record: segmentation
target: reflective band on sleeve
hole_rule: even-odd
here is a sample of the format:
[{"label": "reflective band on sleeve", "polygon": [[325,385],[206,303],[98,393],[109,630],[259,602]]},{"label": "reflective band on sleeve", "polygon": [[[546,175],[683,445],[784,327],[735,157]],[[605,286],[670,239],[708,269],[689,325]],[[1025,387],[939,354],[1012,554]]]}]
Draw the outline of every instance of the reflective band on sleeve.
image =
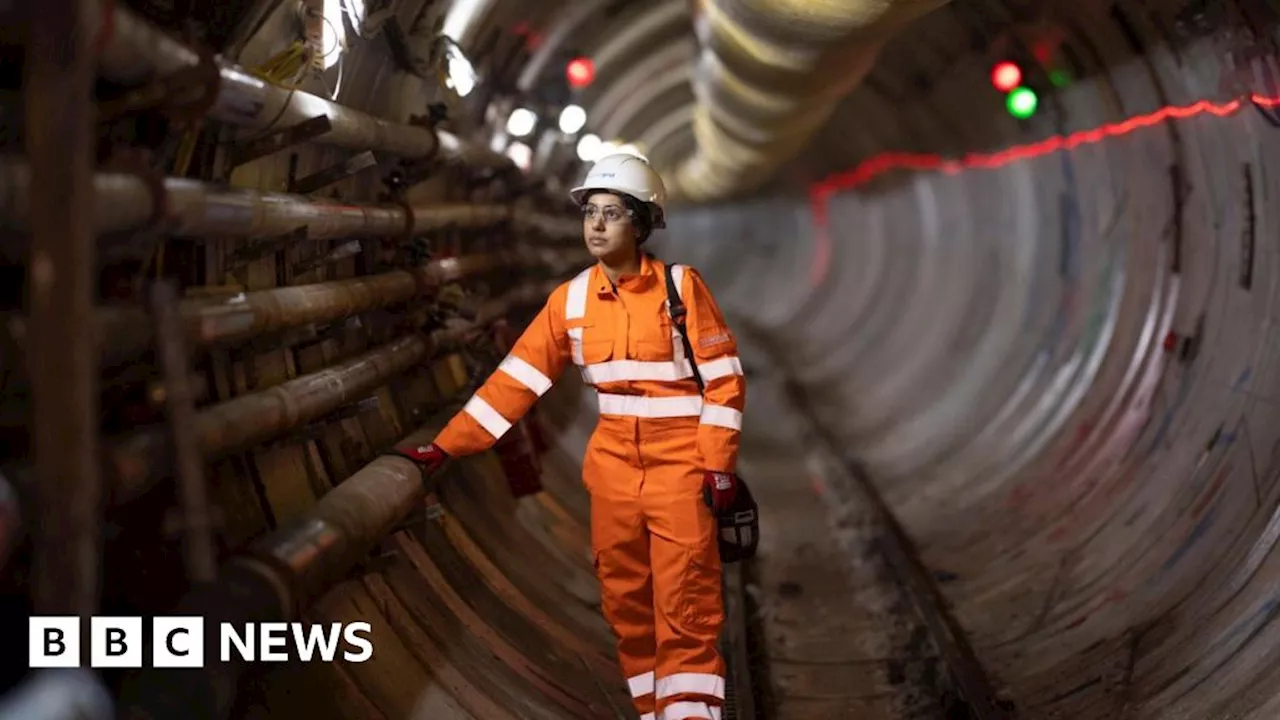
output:
[{"label": "reflective band on sleeve", "polygon": [[706,703],[681,701],[671,703],[663,709],[662,720],[686,720],[690,718],[696,718],[708,720],[721,720],[721,708],[710,706]]},{"label": "reflective band on sleeve", "polygon": [[656,714],[651,712],[652,713],[646,713],[640,716],[640,720],[656,720]]},{"label": "reflective band on sleeve", "polygon": [[628,685],[633,698],[639,698],[654,693],[655,687],[655,673],[652,671],[628,678]]},{"label": "reflective band on sleeve", "polygon": [[683,282],[685,267],[680,264],[672,264],[672,275],[677,294],[682,301],[684,299],[683,292]]},{"label": "reflective band on sleeve", "polygon": [[723,700],[725,696],[725,681],[721,676],[707,673],[677,673],[657,680],[656,687],[656,697],[660,699],[680,694],[694,694],[711,696]]},{"label": "reflective band on sleeve", "polygon": [[474,395],[463,408],[470,415],[488,432],[497,440],[501,438],[511,427],[511,423],[481,397]]},{"label": "reflective band on sleeve", "polygon": [[702,412],[702,398],[697,396],[653,397],[617,395],[600,393],[599,398],[599,411],[601,415],[613,415],[652,418],[687,417],[698,417]]},{"label": "reflective band on sleeve", "polygon": [[566,320],[577,319],[585,316],[591,267],[581,272],[570,281],[566,299],[565,316]]},{"label": "reflective band on sleeve", "polygon": [[729,356],[698,365],[698,370],[706,383],[726,376],[742,376],[743,372],[739,357],[735,356]]},{"label": "reflective band on sleeve", "polygon": [[576,365],[581,366],[585,364],[583,353],[583,337],[584,327],[570,328],[567,332],[570,340],[572,360]]},{"label": "reflective band on sleeve", "polygon": [[740,431],[742,420],[742,412],[730,407],[717,405],[707,405],[702,408],[700,422],[704,424],[718,426]]},{"label": "reflective band on sleeve", "polygon": [[500,369],[540,397],[552,387],[552,381],[536,367],[524,360],[514,355],[508,355],[499,366]]},{"label": "reflective band on sleeve", "polygon": [[692,366],[687,360],[672,362],[650,362],[631,360],[620,360],[588,365],[583,370],[583,376],[587,383],[595,385],[608,382],[629,381],[676,381],[693,377]]}]

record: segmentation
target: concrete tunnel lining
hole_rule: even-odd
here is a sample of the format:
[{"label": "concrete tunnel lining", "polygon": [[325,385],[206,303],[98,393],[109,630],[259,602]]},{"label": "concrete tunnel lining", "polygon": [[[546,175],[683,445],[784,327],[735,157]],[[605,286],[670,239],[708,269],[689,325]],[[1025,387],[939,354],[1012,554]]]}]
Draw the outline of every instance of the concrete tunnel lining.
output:
[{"label": "concrete tunnel lining", "polygon": [[[1274,310],[1280,258],[1265,207],[1280,191],[1272,165],[1276,18],[1255,2],[1225,3],[1241,17],[1204,10],[1197,31],[1190,3],[1049,3],[1031,18],[992,0],[957,0],[908,26],[808,144],[757,195],[677,208],[654,251],[700,268],[741,334],[750,380],[742,467],[768,512],[755,589],[776,717],[929,717],[936,705],[895,702],[894,657],[946,676],[935,647],[913,644],[917,627],[877,558],[872,529],[849,541],[825,521],[850,499],[833,496],[831,477],[847,461],[863,465],[911,539],[985,671],[1020,717],[1270,718],[1277,708],[1274,585],[1280,469]],[[380,659],[362,666],[279,669],[243,684],[241,718],[306,708],[328,717],[613,717],[629,700],[616,676],[585,547],[588,504],[575,474],[593,419],[590,399],[570,374],[537,411],[555,437],[542,465],[544,494],[512,502],[493,456],[460,463],[441,487],[444,518],[413,524],[384,543],[389,557],[322,595],[308,619],[377,618]],[[306,452],[261,445],[210,472],[244,539],[302,515],[328,490],[308,477]],[[971,39],[1025,35],[1038,23],[1058,24],[1082,74],[1070,88],[1047,90],[1034,120],[1012,122],[985,86],[991,51]],[[1203,112],[990,168],[894,173],[823,185],[823,212],[815,215],[810,185],[888,150],[951,158],[1018,147],[1209,99],[1220,107],[1236,99],[1229,112]],[[386,63],[384,47],[354,39],[338,104],[403,124],[429,86]],[[328,423],[324,444],[352,442],[367,450],[408,433],[425,419],[405,411],[426,396],[426,375],[376,390],[377,406]],[[302,362],[272,359],[227,393],[263,391],[336,362],[328,349]],[[839,452],[823,454],[789,430],[785,382],[795,385]],[[241,166],[227,178],[237,188],[278,191],[289,171],[287,153]],[[298,176],[323,169],[343,157],[339,149],[308,146],[297,151]],[[416,190],[423,202],[470,201],[442,174]],[[345,181],[343,202],[371,202],[380,190],[374,176]],[[270,56],[278,23],[250,39],[244,57]],[[263,265],[245,278],[250,292],[277,286]],[[266,516],[250,519],[248,497],[264,484]],[[419,9],[404,3],[396,14],[407,28]],[[616,123],[644,136],[644,115]],[[177,562],[159,549],[144,555],[163,567]],[[691,113],[668,138],[691,137]],[[140,502],[163,505],[163,488]],[[244,484],[246,460],[258,479]]]}]

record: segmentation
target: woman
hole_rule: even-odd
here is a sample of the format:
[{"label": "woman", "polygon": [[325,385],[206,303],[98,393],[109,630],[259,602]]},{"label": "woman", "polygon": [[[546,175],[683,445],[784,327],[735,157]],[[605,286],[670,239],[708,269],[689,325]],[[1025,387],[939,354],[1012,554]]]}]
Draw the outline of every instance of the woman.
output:
[{"label": "woman", "polygon": [[717,523],[728,526],[750,497],[735,474],[746,388],[734,338],[698,272],[674,265],[671,276],[686,309],[687,345],[668,313],[665,264],[639,250],[654,229],[664,227],[665,190],[660,177],[642,158],[622,153],[600,159],[570,196],[582,206],[585,245],[598,262],[555,290],[497,370],[428,447],[402,451],[433,472],[446,459],[488,450],[552,385],[570,361],[579,366],[585,381],[598,390],[600,419],[586,451],[582,476],[592,499],[591,531],[596,573],[601,585],[603,612],[616,635],[619,660],[642,719],[719,718],[725,693],[724,666],[716,645],[724,621]]}]

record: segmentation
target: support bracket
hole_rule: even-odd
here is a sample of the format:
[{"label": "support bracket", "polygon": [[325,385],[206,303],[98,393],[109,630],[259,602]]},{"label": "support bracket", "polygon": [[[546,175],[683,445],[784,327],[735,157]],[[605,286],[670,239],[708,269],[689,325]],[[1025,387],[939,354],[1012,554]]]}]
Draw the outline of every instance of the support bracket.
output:
[{"label": "support bracket", "polygon": [[228,166],[233,169],[252,161],[324,135],[332,130],[332,123],[327,115],[318,115],[296,125],[269,132],[263,135],[233,144],[228,153]]},{"label": "support bracket", "polygon": [[306,195],[313,193],[340,181],[353,176],[360,172],[377,165],[377,159],[372,151],[364,151],[330,167],[289,183],[289,192]]}]

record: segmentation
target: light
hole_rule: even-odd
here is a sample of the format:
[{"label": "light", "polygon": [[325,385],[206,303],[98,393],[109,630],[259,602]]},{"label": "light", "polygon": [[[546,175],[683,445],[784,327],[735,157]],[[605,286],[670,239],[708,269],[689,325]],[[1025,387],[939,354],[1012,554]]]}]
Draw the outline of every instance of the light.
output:
[{"label": "light", "polygon": [[359,36],[362,30],[366,11],[365,4],[365,0],[346,0],[343,4],[352,26]]},{"label": "light", "polygon": [[1006,100],[1007,109],[1012,116],[1019,119],[1027,119],[1035,113],[1038,105],[1038,98],[1035,92],[1026,87],[1020,87],[1009,93]]},{"label": "light", "polygon": [[576,89],[580,89],[590,84],[594,78],[595,68],[593,61],[589,58],[581,57],[577,57],[570,62],[566,69],[567,78],[570,86]]},{"label": "light", "polygon": [[527,171],[531,165],[532,157],[532,149],[524,143],[520,142],[514,142],[506,149],[506,155],[522,170]]},{"label": "light", "polygon": [[996,89],[1002,92],[1010,92],[1019,86],[1022,82],[1023,74],[1019,66],[1011,62],[1005,61],[998,64],[992,69],[991,80]]},{"label": "light", "polygon": [[559,117],[559,127],[562,132],[569,135],[577,133],[585,126],[587,118],[585,110],[581,107],[577,105],[569,105],[564,108]]},{"label": "light", "polygon": [[633,143],[628,143],[616,146],[615,152],[633,155],[645,160],[647,162],[648,160],[638,145]]},{"label": "light", "polygon": [[340,0],[324,0],[322,16],[321,47],[322,63],[325,70],[330,68],[339,61],[344,50],[345,38],[345,29],[342,16],[342,4]]},{"label": "light", "polygon": [[578,142],[576,148],[578,156],[583,162],[592,162],[601,156],[602,143],[600,138],[594,134],[585,134]]},{"label": "light", "polygon": [[536,127],[538,118],[534,112],[526,108],[521,107],[513,110],[506,124],[506,129],[509,134],[515,137],[524,137],[530,134]]},{"label": "light", "polygon": [[445,85],[456,92],[459,97],[465,97],[474,89],[476,82],[476,77],[474,69],[470,62],[456,46],[450,44],[446,51],[448,59],[448,74]]}]

